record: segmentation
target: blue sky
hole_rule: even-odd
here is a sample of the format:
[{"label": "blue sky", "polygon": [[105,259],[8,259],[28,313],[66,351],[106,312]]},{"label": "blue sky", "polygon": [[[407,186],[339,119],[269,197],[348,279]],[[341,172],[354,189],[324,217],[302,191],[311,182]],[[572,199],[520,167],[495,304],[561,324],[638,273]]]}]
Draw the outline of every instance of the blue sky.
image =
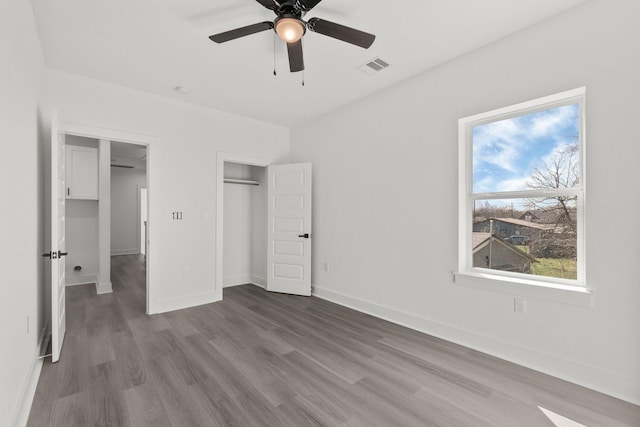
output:
[{"label": "blue sky", "polygon": [[579,104],[572,104],[473,127],[473,193],[527,190],[526,182],[534,167],[552,158],[557,151],[568,145],[576,143],[579,130]]}]

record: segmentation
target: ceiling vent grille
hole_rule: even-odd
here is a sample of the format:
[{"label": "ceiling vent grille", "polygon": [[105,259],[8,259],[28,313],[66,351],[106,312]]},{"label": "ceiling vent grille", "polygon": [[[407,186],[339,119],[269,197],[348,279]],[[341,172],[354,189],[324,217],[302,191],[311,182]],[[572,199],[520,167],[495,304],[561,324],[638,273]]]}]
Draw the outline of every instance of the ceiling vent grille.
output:
[{"label": "ceiling vent grille", "polygon": [[381,71],[390,66],[388,62],[378,57],[376,57],[358,67],[358,69],[366,73],[371,75]]}]

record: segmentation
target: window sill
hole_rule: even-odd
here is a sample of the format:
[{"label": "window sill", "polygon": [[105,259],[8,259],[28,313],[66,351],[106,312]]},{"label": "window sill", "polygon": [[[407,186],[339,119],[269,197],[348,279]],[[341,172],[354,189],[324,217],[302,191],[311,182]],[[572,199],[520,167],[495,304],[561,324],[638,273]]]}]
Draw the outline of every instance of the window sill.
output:
[{"label": "window sill", "polygon": [[490,291],[511,294],[535,299],[539,299],[591,308],[593,293],[584,287],[564,285],[553,283],[494,275],[482,273],[461,272],[457,272],[453,275],[455,284]]}]

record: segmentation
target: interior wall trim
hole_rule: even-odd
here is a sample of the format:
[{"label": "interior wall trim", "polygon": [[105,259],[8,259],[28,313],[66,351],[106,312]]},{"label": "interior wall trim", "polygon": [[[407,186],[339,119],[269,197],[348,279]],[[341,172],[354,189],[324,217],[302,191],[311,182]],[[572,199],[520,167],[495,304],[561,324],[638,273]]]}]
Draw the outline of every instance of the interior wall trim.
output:
[{"label": "interior wall trim", "polygon": [[40,333],[38,344],[36,347],[36,352],[33,356],[33,363],[21,387],[18,395],[19,397],[18,405],[15,406],[14,413],[11,419],[11,426],[26,426],[36,391],[44,359],[40,357],[45,351],[48,343],[48,339],[50,332],[47,324]]},{"label": "interior wall trim", "polygon": [[168,312],[207,304],[219,301],[223,298],[218,298],[216,292],[212,291],[184,296],[183,297],[166,299],[153,301],[151,306],[149,308],[149,314],[154,314]]}]

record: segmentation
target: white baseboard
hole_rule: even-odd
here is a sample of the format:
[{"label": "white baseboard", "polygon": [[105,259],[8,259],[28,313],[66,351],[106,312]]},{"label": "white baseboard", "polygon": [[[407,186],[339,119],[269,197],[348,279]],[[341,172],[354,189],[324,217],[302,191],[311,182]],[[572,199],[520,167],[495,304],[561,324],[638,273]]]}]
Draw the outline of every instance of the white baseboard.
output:
[{"label": "white baseboard", "polygon": [[255,285],[266,289],[266,278],[262,277],[263,276],[252,275],[250,283],[254,284]]},{"label": "white baseboard", "polygon": [[266,286],[260,283],[256,283],[255,281],[248,281],[250,282],[245,282],[232,285],[224,286],[224,288],[229,288],[237,286],[249,285],[253,285],[259,287],[263,289],[266,289]]},{"label": "white baseboard", "polygon": [[111,256],[130,255],[135,255],[140,254],[140,252],[138,248],[134,248],[136,249],[127,249],[115,250],[111,250]]},{"label": "white baseboard", "polygon": [[224,288],[241,285],[250,283],[252,280],[252,276],[249,274],[245,275],[241,275],[224,277],[223,280],[223,288]]},{"label": "white baseboard", "polygon": [[597,391],[640,406],[640,382],[632,378],[579,363],[533,349],[524,347],[499,339],[431,320],[426,318],[346,295],[332,290],[317,286],[313,286],[312,295],[361,312],[482,352],[553,376]]},{"label": "white baseboard", "polygon": [[26,426],[37,387],[41,370],[43,365],[43,361],[40,357],[46,350],[46,341],[48,329],[46,326],[41,332],[35,354],[34,353],[32,365],[19,392],[20,399],[12,417],[11,426]]},{"label": "white baseboard", "polygon": [[65,282],[65,286],[74,286],[95,283],[99,283],[99,278],[97,274],[67,274]]},{"label": "white baseboard", "polygon": [[256,275],[237,275],[239,276],[227,277],[223,278],[223,288],[231,287],[236,286],[247,284],[253,284],[266,289],[266,280],[264,277]]},{"label": "white baseboard", "polygon": [[149,314],[154,314],[161,313],[188,308],[220,301],[222,298],[215,292],[205,292],[205,293],[190,295],[182,297],[155,301],[149,301]]},{"label": "white baseboard", "polygon": [[112,285],[112,281],[104,282],[97,281],[96,284],[96,288],[97,294],[104,294],[113,292]]}]

